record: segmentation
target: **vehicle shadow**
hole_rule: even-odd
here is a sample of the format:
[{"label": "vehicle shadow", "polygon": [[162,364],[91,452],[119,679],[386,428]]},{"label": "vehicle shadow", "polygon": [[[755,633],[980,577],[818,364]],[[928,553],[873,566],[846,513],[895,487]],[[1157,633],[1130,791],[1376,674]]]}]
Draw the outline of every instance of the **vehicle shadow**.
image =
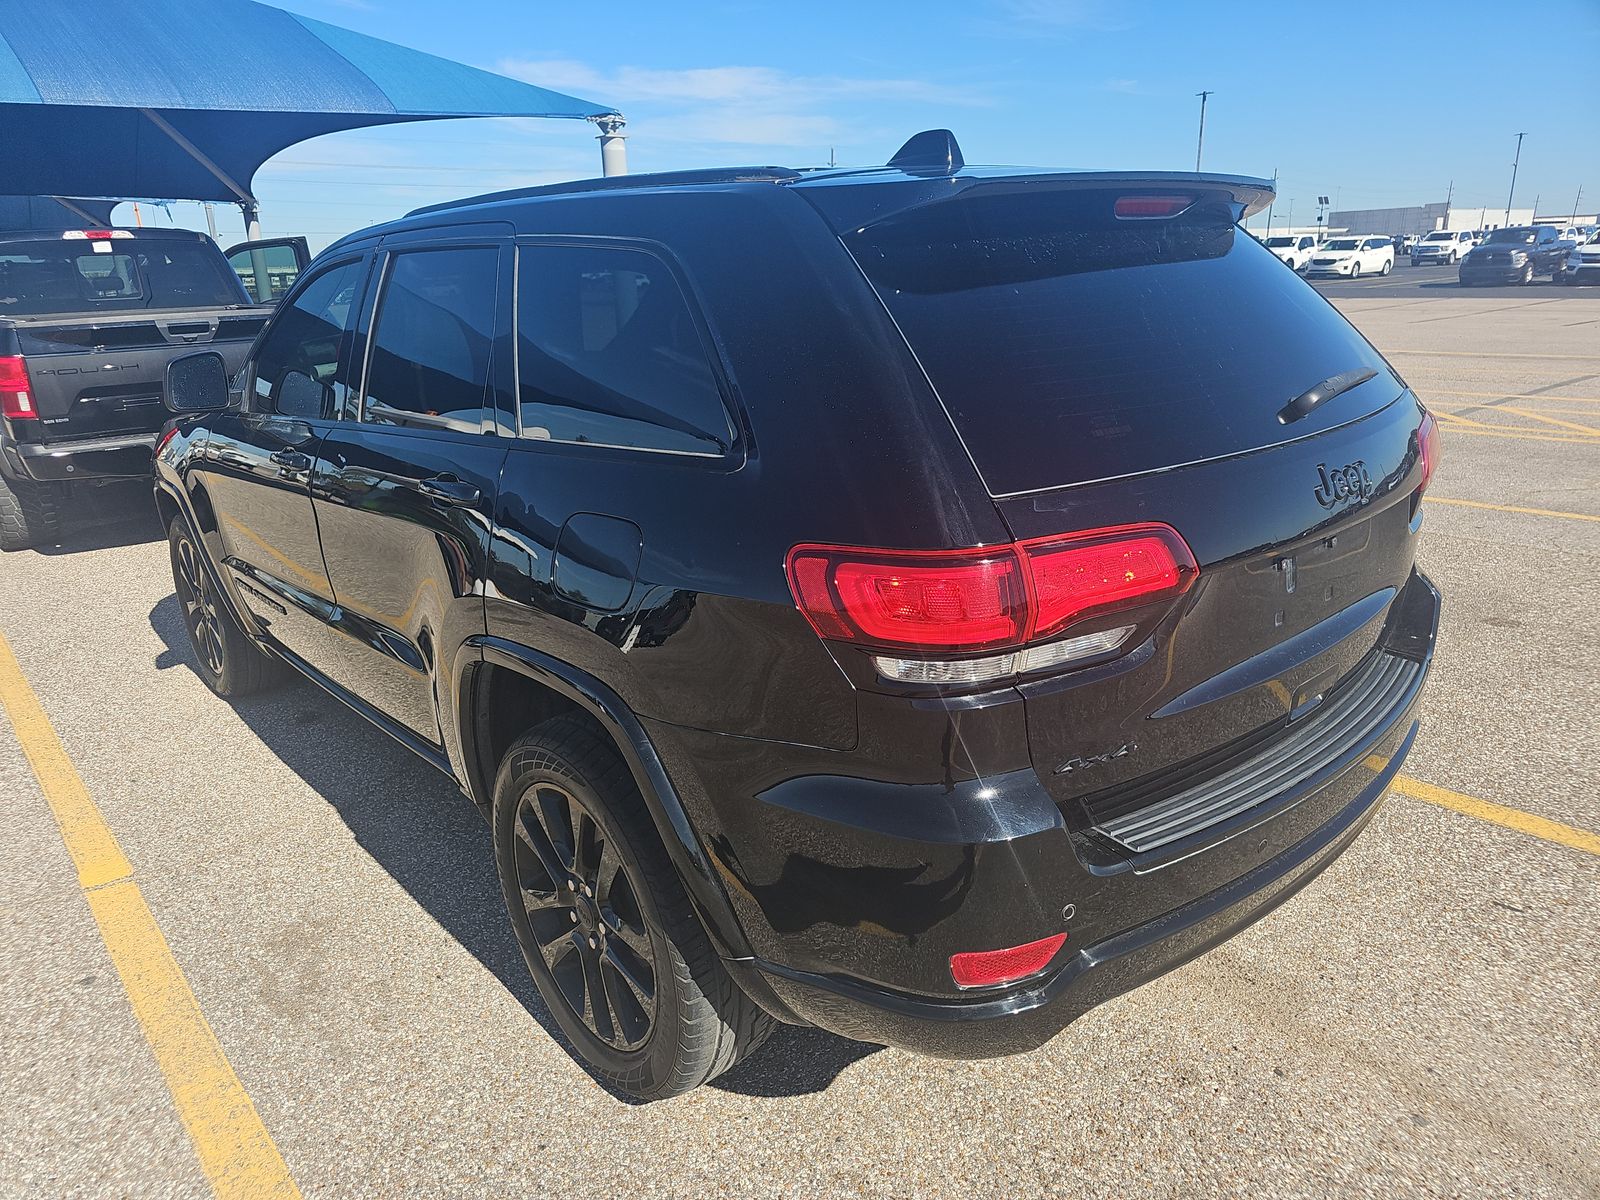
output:
[{"label": "vehicle shadow", "polygon": [[[373,726],[307,680],[296,678],[280,689],[234,702],[237,713],[263,743],[336,811],[360,845],[444,929],[470,952],[562,1048],[571,1053],[570,1045],[530,978],[509,924],[496,875],[490,830],[472,803],[451,783]],[[825,1090],[845,1067],[878,1049],[814,1029],[780,1027],[762,1051],[710,1086],[753,1097],[793,1096]],[[149,613],[150,624],[166,647],[155,663],[159,670],[197,666],[176,598],[167,595]],[[597,1081],[619,1101],[638,1102]]]},{"label": "vehicle shadow", "polygon": [[116,548],[164,540],[165,536],[154,501],[150,479],[121,480],[101,485],[75,484],[72,494],[61,503],[62,531],[56,542],[35,547],[37,554],[61,555]]}]

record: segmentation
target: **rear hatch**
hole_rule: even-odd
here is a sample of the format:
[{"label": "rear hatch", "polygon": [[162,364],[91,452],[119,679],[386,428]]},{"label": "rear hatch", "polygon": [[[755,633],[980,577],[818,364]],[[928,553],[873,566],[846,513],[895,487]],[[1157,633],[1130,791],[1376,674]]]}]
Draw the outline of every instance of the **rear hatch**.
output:
[{"label": "rear hatch", "polygon": [[[842,234],[926,373],[1015,539],[1026,540],[1145,522],[1165,523],[1181,533],[1201,567],[1198,582],[1107,662],[1022,680],[1034,767],[1063,805],[1091,823],[1159,780],[1192,785],[1200,765],[1224,769],[1270,732],[1309,717],[1363,667],[1413,566],[1422,410],[1378,353],[1316,292],[1237,226],[1246,201],[1217,181],[1168,179],[1155,186],[979,186]],[[1345,386],[1320,402],[1290,403],[1337,377]]]}]

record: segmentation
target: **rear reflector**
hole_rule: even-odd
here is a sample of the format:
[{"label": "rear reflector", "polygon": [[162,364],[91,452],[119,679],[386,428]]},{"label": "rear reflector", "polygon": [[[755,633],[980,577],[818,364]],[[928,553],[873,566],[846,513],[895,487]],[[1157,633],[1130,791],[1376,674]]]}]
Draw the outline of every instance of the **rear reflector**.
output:
[{"label": "rear reflector", "polygon": [[1118,197],[1114,203],[1114,215],[1119,219],[1157,219],[1175,216],[1191,206],[1196,201],[1193,195],[1131,195]]},{"label": "rear reflector", "polygon": [[1187,590],[1199,572],[1194,557],[1177,532],[1167,525],[1150,524],[1100,529],[1026,542],[951,551],[901,551],[804,544],[790,550],[786,570],[798,606],[822,638],[893,650],[973,651],[1015,648],[1062,632],[1080,619],[1175,598]]},{"label": "rear reflector", "polygon": [[24,359],[19,356],[0,356],[0,416],[13,420],[38,420],[38,414],[31,397],[31,386]]},{"label": "rear reflector", "polygon": [[1062,933],[1017,947],[989,951],[961,953],[950,956],[950,972],[957,985],[964,988],[990,986],[1011,982],[1033,974],[1046,967],[1067,940],[1067,933]]}]

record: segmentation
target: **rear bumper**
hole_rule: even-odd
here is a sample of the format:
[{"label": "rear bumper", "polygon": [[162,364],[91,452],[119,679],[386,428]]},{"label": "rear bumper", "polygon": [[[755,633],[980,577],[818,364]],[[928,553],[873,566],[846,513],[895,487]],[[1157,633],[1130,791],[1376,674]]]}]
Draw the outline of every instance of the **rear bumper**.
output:
[{"label": "rear bumper", "polygon": [[53,443],[23,443],[8,441],[0,443],[0,469],[10,477],[31,479],[39,482],[105,478],[136,478],[150,476],[153,448],[158,434],[150,432]]},{"label": "rear bumper", "polygon": [[789,1009],[842,1036],[941,1057],[982,1058],[1025,1052],[1044,1045],[1091,1008],[1187,963],[1260,919],[1311,881],[1353,843],[1379,808],[1415,737],[1416,722],[1405,722],[1383,768],[1311,835],[1232,882],[1137,927],[1084,948],[1027,989],[971,1003],[931,1000],[760,964],[769,985]]},{"label": "rear bumper", "polygon": [[[1392,607],[1382,651],[1411,661],[1413,678],[1359,734],[1337,744],[1316,774],[1171,851],[1096,862],[1031,771],[986,778],[979,787],[910,785],[811,775],[770,761],[782,752],[771,746],[759,757],[776,786],[730,798],[723,813],[740,813],[707,848],[723,875],[756,958],[729,965],[758,977],[792,1016],[848,1037],[948,1057],[985,1057],[1025,1051],[1045,1043],[1086,1010],[1196,957],[1262,916],[1309,882],[1353,841],[1376,812],[1411,745],[1437,627],[1440,596],[1426,578],[1415,572]],[[1016,985],[964,992],[954,987],[947,968],[950,953],[1018,945],[1065,931],[1069,940],[1046,970]],[[750,753],[729,743],[722,755]],[[696,758],[717,749],[697,744]]]}]

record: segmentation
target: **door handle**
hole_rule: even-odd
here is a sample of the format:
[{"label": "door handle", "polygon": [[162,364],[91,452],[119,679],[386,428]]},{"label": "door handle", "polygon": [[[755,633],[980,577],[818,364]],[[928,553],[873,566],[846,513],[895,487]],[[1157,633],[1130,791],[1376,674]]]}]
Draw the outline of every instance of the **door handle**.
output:
[{"label": "door handle", "polygon": [[271,463],[287,471],[305,471],[310,469],[312,462],[309,456],[295,449],[285,448],[274,452],[268,457]]},{"label": "door handle", "polygon": [[442,475],[421,480],[417,486],[421,493],[438,503],[451,506],[464,507],[472,507],[477,505],[481,496],[480,490],[477,486],[461,480],[451,475]]}]

